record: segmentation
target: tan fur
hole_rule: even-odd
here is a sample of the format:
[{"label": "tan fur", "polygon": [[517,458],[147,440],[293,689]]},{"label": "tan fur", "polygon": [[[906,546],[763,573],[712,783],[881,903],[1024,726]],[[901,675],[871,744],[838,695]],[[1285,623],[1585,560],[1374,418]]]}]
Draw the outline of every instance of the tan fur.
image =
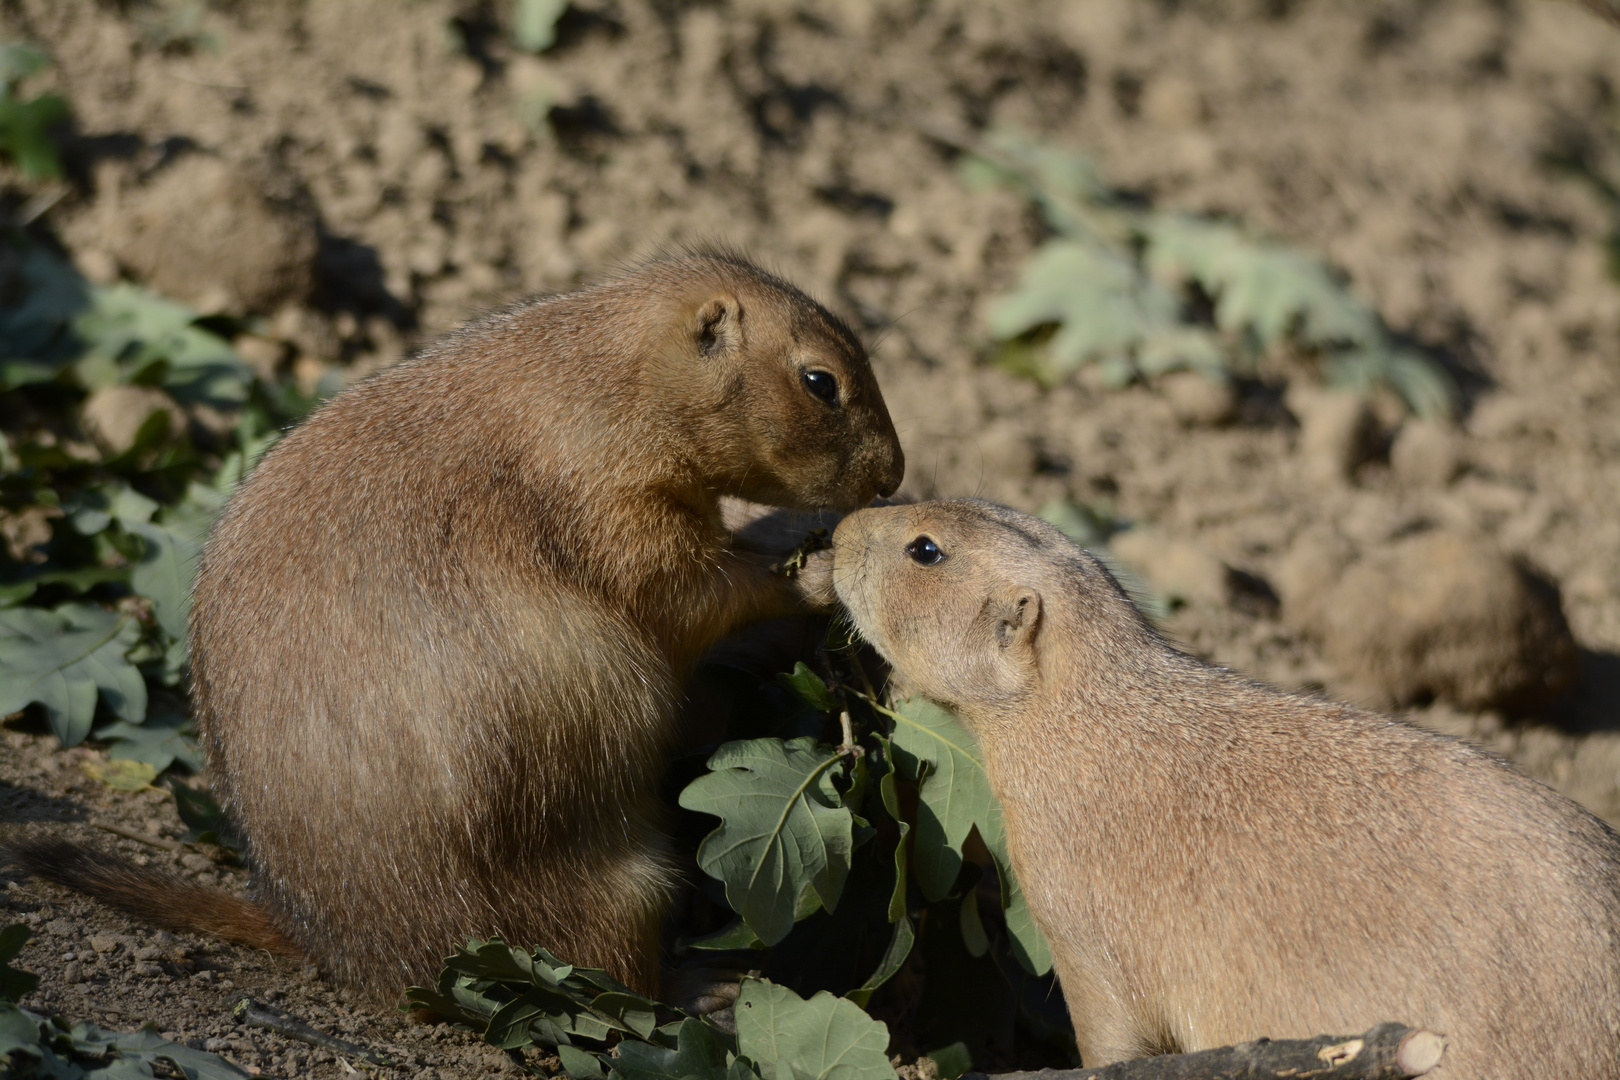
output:
[{"label": "tan fur", "polygon": [[[804,609],[797,586],[733,547],[719,517],[722,494],[803,509],[853,509],[898,486],[902,454],[864,351],[848,328],[791,286],[727,253],[698,253],[651,262],[614,281],[495,313],[341,394],[278,444],[252,474],[213,530],[196,579],[191,633],[192,694],[213,783],[251,846],[256,894],[274,925],[341,981],[386,998],[436,977],[442,956],[466,937],[496,935],[608,971],[644,993],[657,990],[659,924],[672,888],[655,789],[671,742],[682,681],[707,647],[747,622]],[[837,378],[837,404],[817,399],[800,381],[805,368]]]},{"label": "tan fur", "polygon": [[[1087,1066],[1171,1050],[1192,1051],[1254,1038],[1359,1032],[1388,1019],[1445,1033],[1450,1044],[1435,1076],[1450,1079],[1514,1076],[1617,1077],[1620,1065],[1620,838],[1592,815],[1488,753],[1397,720],[1257,685],[1174,650],[1143,620],[1099,562],[1042,521],[985,502],[957,501],[861,510],[835,532],[835,587],[859,626],[912,691],[952,707],[976,736],[1005,814],[1012,863],[1050,945]],[[919,535],[931,538],[946,557],[925,567],[904,551]]]}]

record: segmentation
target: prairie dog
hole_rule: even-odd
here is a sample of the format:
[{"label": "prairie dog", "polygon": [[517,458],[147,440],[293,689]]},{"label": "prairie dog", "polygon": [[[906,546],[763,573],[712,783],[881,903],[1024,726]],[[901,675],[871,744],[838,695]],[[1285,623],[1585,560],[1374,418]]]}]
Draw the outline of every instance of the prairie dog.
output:
[{"label": "prairie dog", "polygon": [[[194,707],[215,789],[247,840],[255,867],[253,904],[171,886],[161,910],[99,859],[60,873],[46,853],[23,859],[30,868],[182,929],[236,922],[251,943],[302,951],[343,982],[390,1000],[410,983],[431,984],[448,950],[468,937],[499,934],[518,946],[544,945],[570,962],[604,968],[639,992],[657,993],[659,924],[672,888],[656,795],[685,677],[707,647],[747,622],[806,609],[798,585],[734,546],[720,519],[721,496],[801,509],[850,511],[898,487],[904,457],[862,345],[843,323],[792,286],[727,252],[696,252],[650,262],[612,281],[494,313],[340,394],[279,443],[245,481],[211,534],[196,580],[190,641]],[[205,908],[215,923],[180,915]]]},{"label": "prairie dog", "polygon": [[1259,685],[1176,651],[1151,628],[1100,563],[1045,522],[990,503],[963,500],[867,509],[845,518],[834,535],[834,587],[860,628],[910,690],[954,710],[979,741],[988,775],[1004,810],[1011,862],[1050,945],[1086,1066],[1165,1052],[1187,1052],[1250,1040],[1360,1031],[1390,1019],[1444,1034],[1449,1044],[1434,1077],[1620,1077],[1620,838],[1594,816],[1485,751],[1397,720]]}]

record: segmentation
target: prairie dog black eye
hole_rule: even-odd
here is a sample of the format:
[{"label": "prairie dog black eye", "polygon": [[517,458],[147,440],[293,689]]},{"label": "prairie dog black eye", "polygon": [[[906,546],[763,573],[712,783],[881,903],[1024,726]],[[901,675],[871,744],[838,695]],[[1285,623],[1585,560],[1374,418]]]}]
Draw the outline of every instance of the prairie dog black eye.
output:
[{"label": "prairie dog black eye", "polygon": [[912,560],[923,566],[931,566],[937,564],[945,558],[945,554],[932,539],[925,535],[916,538],[906,546],[905,551]]},{"label": "prairie dog black eye", "polygon": [[824,370],[808,369],[801,373],[801,380],[804,386],[812,395],[829,404],[837,403],[838,395],[838,383],[836,377]]}]

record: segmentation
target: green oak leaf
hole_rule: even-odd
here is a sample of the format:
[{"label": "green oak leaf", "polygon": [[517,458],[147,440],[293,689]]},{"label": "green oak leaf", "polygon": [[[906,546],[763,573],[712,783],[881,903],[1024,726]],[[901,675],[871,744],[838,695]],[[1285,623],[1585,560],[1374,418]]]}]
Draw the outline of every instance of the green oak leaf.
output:
[{"label": "green oak leaf", "polygon": [[529,952],[496,939],[470,942],[447,959],[435,988],[409,987],[406,995],[411,1002],[484,1029],[486,1042],[504,1049],[516,1049],[537,1043],[554,1046],[577,1045],[577,1039],[601,1043],[619,1034],[661,1043],[664,1038],[656,1026],[656,1003],[633,992],[601,970],[564,964],[542,947]]},{"label": "green oak leaf", "polygon": [[890,898],[887,914],[890,922],[895,923],[902,921],[909,923],[907,902],[908,858],[909,846],[906,842],[912,826],[901,816],[895,782],[894,752],[891,739],[874,730],[873,735],[880,747],[883,759],[887,766],[879,780],[879,793],[884,810],[896,824],[898,831],[898,840],[894,854],[895,882]]},{"label": "green oak leaf", "polygon": [[152,613],[171,641],[184,641],[187,633],[191,587],[203,545],[201,540],[161,524],[145,523],[131,526],[130,531],[145,540],[146,550],[133,569],[130,583],[136,592],[153,600]]},{"label": "green oak leaf", "polygon": [[[0,999],[16,1001],[33,992],[41,978],[36,974],[10,967],[10,961],[14,960],[31,937],[31,930],[24,924],[13,924],[0,930]],[[0,1046],[0,1054],[5,1051]]]},{"label": "green oak leaf", "polygon": [[[247,1072],[220,1056],[163,1039],[152,1025],[148,1025],[133,1033],[121,1034],[96,1031],[107,1038],[106,1044],[121,1060],[133,1065],[138,1062],[147,1065],[159,1061],[166,1062],[190,1080],[234,1080],[250,1076]],[[129,1071],[130,1076],[152,1076],[150,1067],[141,1072]],[[75,1025],[74,1030],[76,1038],[81,1025]],[[102,1075],[99,1070],[91,1076]]]},{"label": "green oak leaf", "polygon": [[1326,366],[1326,380],[1330,386],[1342,387],[1363,392],[1376,383],[1392,388],[1419,417],[1441,418],[1453,415],[1459,396],[1457,385],[1444,369],[1418,352],[1386,344],[1360,347],[1331,355]]},{"label": "green oak leaf", "polygon": [[164,1040],[150,1024],[132,1033],[111,1032],[84,1021],[68,1026],[64,1021],[40,1015],[0,1000],[0,1057],[8,1057],[13,1065],[21,1066],[17,1075],[63,1078],[89,1077],[98,1080],[121,1080],[155,1076],[153,1064],[162,1061],[166,1067],[165,1075],[181,1074],[191,1080],[239,1080],[250,1075],[221,1056]]},{"label": "green oak leaf", "polygon": [[81,770],[89,777],[115,790],[122,791],[140,791],[151,787],[157,776],[157,770],[148,763],[126,759],[103,759],[92,757],[81,762]]},{"label": "green oak leaf", "polygon": [[712,771],[689,784],[678,798],[681,807],[719,817],[723,823],[703,840],[696,857],[702,870],[724,883],[727,900],[767,946],[783,939],[790,930],[801,907],[813,911],[816,904],[800,904],[808,891],[819,905],[834,910],[847,875],[854,846],[853,817],[831,781],[843,758],[834,751],[819,747],[810,737],[785,741],[768,738],[724,743],[707,762]]},{"label": "green oak leaf", "polygon": [[[50,1052],[48,1047],[41,1047],[41,1032],[38,1022],[32,1015],[8,1001],[0,1000],[0,1062],[9,1058],[9,1065],[17,1070],[18,1075],[25,1076],[38,1072],[37,1067],[25,1072],[20,1055],[38,1061]],[[46,1070],[45,1075],[52,1076],[51,1070]],[[54,1054],[50,1061],[55,1062]]]},{"label": "green oak leaf", "polygon": [[739,917],[721,930],[685,943],[687,948],[715,951],[726,951],[744,949],[762,949],[766,947],[746,922]]},{"label": "green oak leaf", "polygon": [[0,43],[0,88],[9,89],[14,83],[46,68],[51,62],[49,54],[38,48],[19,42]]},{"label": "green oak leaf", "polygon": [[1377,343],[1385,336],[1377,315],[1339,283],[1325,263],[1302,252],[1252,237],[1231,223],[1174,215],[1150,219],[1142,229],[1149,242],[1145,258],[1150,273],[1162,278],[1191,277],[1215,299],[1216,324],[1227,331],[1252,331],[1266,344],[1293,335],[1307,344]]},{"label": "green oak leaf", "polygon": [[964,156],[959,167],[960,175],[969,188],[983,188],[993,184],[1012,187],[1034,201],[1054,231],[1068,237],[1095,237],[1108,223],[1100,220],[1095,209],[1108,204],[1114,199],[1088,157],[1063,148],[1044,145],[1011,128],[992,128],[974,153]]},{"label": "green oak leaf", "polygon": [[556,25],[568,7],[568,0],[514,0],[512,35],[514,45],[524,52],[538,54],[552,47],[556,39]]},{"label": "green oak leaf", "polygon": [[802,661],[798,661],[792,673],[779,673],[776,678],[777,683],[819,712],[837,712],[841,707],[820,676]]},{"label": "green oak leaf", "polygon": [[962,847],[976,824],[982,833],[999,833],[1000,809],[990,789],[975,740],[948,711],[919,698],[896,703],[892,738],[898,775],[919,784],[918,822],[915,831],[913,858],[917,880],[926,898],[934,902],[946,896],[955,884],[962,865]]},{"label": "green oak leaf", "polygon": [[51,728],[65,747],[78,744],[89,734],[98,696],[122,719],[136,725],[144,720],[147,706],[147,686],[139,670],[125,658],[140,636],[140,625],[131,617],[90,604],[72,603],[50,610],[23,607],[0,610],[0,716],[37,702],[44,706]]},{"label": "green oak leaf", "polygon": [[621,1080],[725,1080],[728,1068],[726,1047],[712,1028],[695,1018],[688,1018],[682,1022],[677,1030],[677,1045],[673,1049],[629,1041],[619,1043],[617,1056],[610,1060],[612,1074]]},{"label": "green oak leaf", "polygon": [[972,1068],[972,1058],[964,1042],[958,1041],[943,1047],[929,1051],[928,1056],[934,1063],[940,1080],[953,1080]]},{"label": "green oak leaf", "polygon": [[998,299],[988,314],[988,330],[996,340],[1010,340],[1050,324],[1058,327],[1045,348],[1052,382],[1089,362],[1130,356],[1142,341],[1178,330],[1179,301],[1170,290],[1145,275],[1132,260],[1094,241],[1055,239],[1042,244],[1024,265],[1016,288]]},{"label": "green oak leaf", "polygon": [[245,403],[255,375],[226,340],[196,324],[197,311],[129,283],[91,289],[89,306],[72,320],[73,331],[90,346],[75,366],[86,384],[118,382],[161,383],[174,398],[183,403],[205,402],[228,407]]},{"label": "green oak leaf", "polygon": [[585,1049],[566,1044],[561,1044],[556,1047],[556,1052],[566,1074],[573,1080],[605,1080],[607,1074],[599,1057],[595,1054]]},{"label": "green oak leaf", "polygon": [[928,900],[941,900],[953,887],[963,864],[962,848],[970,832],[976,828],[995,861],[1002,888],[1002,902],[1012,947],[1021,965],[1034,974],[1044,974],[1051,966],[1050,949],[1029,912],[1027,901],[1016,882],[1008,856],[1002,811],[991,789],[975,740],[949,712],[921,698],[898,702],[891,713],[895,767],[900,776],[919,785],[918,822],[914,833],[913,856],[918,882]]},{"label": "green oak leaf", "polygon": [[78,534],[90,536],[107,529],[115,519],[126,526],[130,523],[143,524],[151,521],[159,506],[157,502],[139,493],[120,480],[86,488],[63,502],[63,507]]},{"label": "green oak leaf", "polygon": [[194,738],[194,731],[190,719],[182,714],[166,712],[148,715],[142,724],[134,725],[124,721],[116,721],[95,729],[94,738],[108,742],[108,756],[113,759],[142,762],[151,766],[159,774],[178,761],[191,772],[201,772],[202,758]]},{"label": "green oak leaf", "polygon": [[44,94],[26,101],[0,91],[0,151],[10,158],[27,178],[33,180],[53,179],[62,175],[62,163],[51,135],[51,129],[67,120],[71,114],[67,101],[57,94]]},{"label": "green oak leaf", "polygon": [[896,1074],[888,1059],[889,1032],[881,1022],[874,1020],[852,1002],[821,991],[807,1001],[789,989],[764,980],[744,978],[734,1010],[739,1053],[757,1063],[764,1080],[894,1080]]},{"label": "green oak leaf", "polygon": [[0,307],[0,390],[54,379],[80,346],[69,329],[74,318],[88,303],[90,286],[68,263],[31,244],[22,245],[14,291]]},{"label": "green oak leaf", "polygon": [[843,995],[862,1009],[866,1008],[873,993],[899,971],[909,956],[916,940],[916,930],[909,916],[903,915],[895,922],[890,944],[876,969],[860,987]]},{"label": "green oak leaf", "polygon": [[128,575],[133,590],[152,601],[153,616],[169,638],[169,666],[177,673],[184,660],[191,590],[197,565],[209,528],[225,502],[225,495],[215,488],[192,480],[181,502],[168,506],[161,505],[120,482],[83,490],[67,508],[75,529],[86,536],[101,532],[115,520],[126,533],[140,538],[140,554]]}]

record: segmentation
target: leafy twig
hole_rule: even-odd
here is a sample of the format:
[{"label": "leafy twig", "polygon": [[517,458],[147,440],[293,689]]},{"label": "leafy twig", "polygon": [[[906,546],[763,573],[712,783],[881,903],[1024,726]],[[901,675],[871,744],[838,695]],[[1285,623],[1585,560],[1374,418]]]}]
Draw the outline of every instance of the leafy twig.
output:
[{"label": "leafy twig", "polygon": [[818,528],[810,531],[805,540],[795,547],[784,560],[772,566],[773,572],[789,578],[795,577],[806,565],[811,554],[831,548],[831,542],[828,528]]},{"label": "leafy twig", "polygon": [[266,1030],[286,1038],[355,1058],[379,1066],[400,1066],[402,1062],[357,1044],[345,1041],[320,1031],[302,1020],[245,996],[240,996],[230,1002],[231,1015],[240,1023]]},{"label": "leafy twig", "polygon": [[196,850],[194,846],[160,836],[154,836],[108,822],[92,821],[88,823],[94,827],[121,837],[160,849],[176,853],[183,853]]}]

